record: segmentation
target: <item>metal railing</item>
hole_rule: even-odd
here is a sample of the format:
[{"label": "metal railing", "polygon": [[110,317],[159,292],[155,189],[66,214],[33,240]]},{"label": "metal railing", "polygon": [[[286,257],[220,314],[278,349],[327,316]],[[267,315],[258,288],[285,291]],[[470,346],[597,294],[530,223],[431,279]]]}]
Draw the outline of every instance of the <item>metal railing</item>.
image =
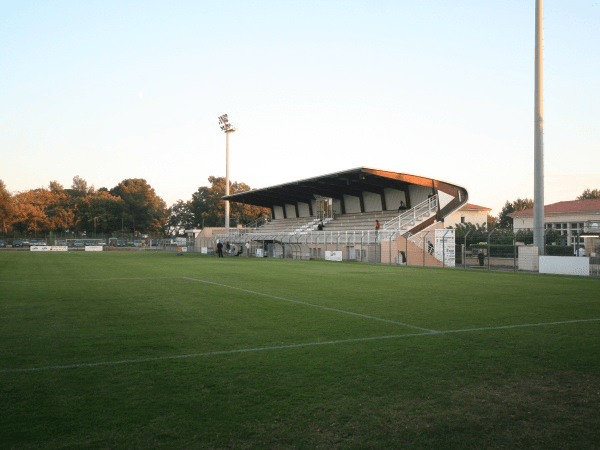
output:
[{"label": "metal railing", "polygon": [[396,229],[397,230],[402,230],[410,225],[416,226],[418,221],[422,221],[426,217],[430,217],[432,212],[437,212],[438,206],[438,195],[434,195],[411,209],[404,212],[397,217],[387,222],[383,226],[384,230]]},{"label": "metal railing", "polygon": [[249,229],[255,229],[269,222],[270,221],[270,217],[262,216],[249,223],[244,225],[244,228]]}]

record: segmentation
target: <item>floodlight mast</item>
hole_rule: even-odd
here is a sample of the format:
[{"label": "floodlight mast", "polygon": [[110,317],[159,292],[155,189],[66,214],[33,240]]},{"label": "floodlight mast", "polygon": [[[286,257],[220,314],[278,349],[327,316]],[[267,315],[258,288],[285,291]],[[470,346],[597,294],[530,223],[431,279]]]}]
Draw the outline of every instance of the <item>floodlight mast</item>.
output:
[{"label": "floodlight mast", "polygon": [[[225,132],[226,136],[226,170],[225,191],[225,195],[228,196],[229,194],[229,134],[237,130],[229,123],[227,114],[219,116],[219,121],[221,130]],[[225,199],[225,228],[228,234],[230,223],[229,219],[230,213],[230,208],[229,201]]]},{"label": "floodlight mast", "polygon": [[545,248],[544,241],[544,173],[543,132],[543,18],[543,0],[536,0],[535,9],[535,82],[534,117],[534,216],[533,222],[534,232],[534,247],[538,247],[538,255],[543,257]]}]

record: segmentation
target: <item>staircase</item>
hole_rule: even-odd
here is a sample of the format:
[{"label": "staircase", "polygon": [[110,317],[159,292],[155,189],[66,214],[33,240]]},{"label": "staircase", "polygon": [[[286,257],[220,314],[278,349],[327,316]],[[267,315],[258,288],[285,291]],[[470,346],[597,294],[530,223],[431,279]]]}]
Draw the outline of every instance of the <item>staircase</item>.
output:
[{"label": "staircase", "polygon": [[314,231],[318,229],[318,226],[321,221],[324,225],[334,219],[330,217],[327,218],[323,219],[319,219],[317,218],[313,220],[299,228],[295,229],[293,233],[291,234],[305,234],[310,231]]},{"label": "staircase", "polygon": [[438,196],[434,195],[413,208],[402,213],[397,217],[387,222],[383,226],[383,230],[389,231],[396,230],[402,235],[404,236],[420,224],[437,213],[438,205]]}]

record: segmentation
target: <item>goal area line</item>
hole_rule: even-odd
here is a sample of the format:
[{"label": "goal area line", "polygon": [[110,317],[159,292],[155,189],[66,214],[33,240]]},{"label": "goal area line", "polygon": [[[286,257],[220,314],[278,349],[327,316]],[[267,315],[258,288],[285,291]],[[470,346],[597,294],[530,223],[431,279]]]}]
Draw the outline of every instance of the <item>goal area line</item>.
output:
[{"label": "goal area line", "polygon": [[542,323],[520,324],[491,327],[470,328],[454,330],[434,331],[419,333],[392,335],[378,336],[327,341],[302,343],[277,346],[258,347],[242,349],[207,352],[190,354],[120,360],[73,364],[14,369],[0,369],[0,373],[19,373],[40,371],[59,370],[116,365],[132,364],[170,360],[184,359],[225,355],[292,349],[307,347],[356,343],[389,339],[395,339],[453,334],[486,331],[491,331],[524,328],[597,322],[600,321],[600,318],[548,322]]}]

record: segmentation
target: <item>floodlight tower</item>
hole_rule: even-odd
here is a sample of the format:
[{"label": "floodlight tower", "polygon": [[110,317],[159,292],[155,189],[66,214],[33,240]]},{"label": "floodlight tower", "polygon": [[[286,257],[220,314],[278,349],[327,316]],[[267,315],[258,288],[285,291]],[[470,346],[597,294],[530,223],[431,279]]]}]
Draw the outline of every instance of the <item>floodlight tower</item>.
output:
[{"label": "floodlight tower", "polygon": [[[221,130],[225,132],[226,136],[226,170],[225,191],[225,195],[228,196],[229,194],[229,134],[237,130],[229,123],[227,114],[219,116],[219,121]],[[225,227],[227,232],[229,232],[229,223],[230,207],[229,202],[227,199],[225,202]]]},{"label": "floodlight tower", "polygon": [[534,246],[538,248],[538,255],[544,255],[544,172],[543,135],[543,22],[543,0],[536,0],[535,7],[535,86],[534,113],[534,221],[533,225],[534,229]]}]

